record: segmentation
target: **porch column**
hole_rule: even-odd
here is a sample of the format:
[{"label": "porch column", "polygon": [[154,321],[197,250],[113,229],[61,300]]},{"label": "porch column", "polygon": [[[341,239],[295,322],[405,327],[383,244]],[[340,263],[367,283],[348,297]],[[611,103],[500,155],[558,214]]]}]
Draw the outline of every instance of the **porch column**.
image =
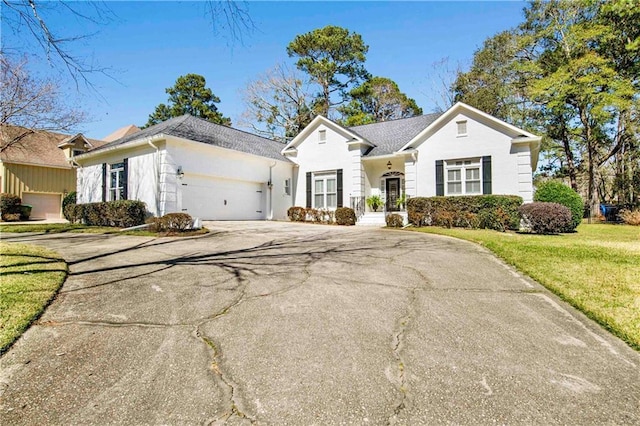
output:
[{"label": "porch column", "polygon": [[418,195],[417,180],[417,163],[411,156],[407,155],[405,158],[404,168],[405,172],[405,192],[408,197],[415,197]]},{"label": "porch column", "polygon": [[[364,170],[361,158],[361,151],[359,146],[350,147],[351,159],[351,174],[352,188],[344,188],[345,197],[360,197],[364,196],[364,189],[365,183]],[[347,198],[345,206],[349,206],[349,199]]]}]

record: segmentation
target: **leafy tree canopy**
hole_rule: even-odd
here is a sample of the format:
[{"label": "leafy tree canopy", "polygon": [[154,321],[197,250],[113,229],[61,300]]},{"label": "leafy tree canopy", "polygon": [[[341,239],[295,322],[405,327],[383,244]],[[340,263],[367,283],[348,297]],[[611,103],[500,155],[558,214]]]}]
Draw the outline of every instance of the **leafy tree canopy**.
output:
[{"label": "leafy tree canopy", "polygon": [[223,116],[218,110],[216,104],[221,101],[210,89],[206,87],[206,81],[203,76],[196,74],[187,74],[177,79],[174,86],[166,89],[166,93],[169,95],[168,104],[160,103],[149,117],[148,121],[144,127],[150,126],[172,118],[187,114],[204,119],[213,123],[231,126],[231,119]]},{"label": "leafy tree canopy", "polygon": [[[368,47],[358,33],[352,33],[347,29],[335,26],[327,26],[301,35],[297,35],[287,48],[287,52],[290,57],[297,57],[296,67],[309,75],[312,81],[320,86],[321,90],[317,97],[317,113],[328,116],[331,107],[344,102],[347,89],[351,86],[367,78],[369,74],[364,67]],[[333,100],[331,95],[337,92],[343,96],[339,100]]]},{"label": "leafy tree canopy", "polygon": [[343,118],[343,123],[348,126],[353,126],[410,117],[422,114],[422,110],[416,103],[414,99],[407,97],[407,95],[401,92],[398,86],[393,80],[383,77],[373,77],[365,82],[361,85],[351,90],[350,94],[352,101],[348,104],[340,108]]}]

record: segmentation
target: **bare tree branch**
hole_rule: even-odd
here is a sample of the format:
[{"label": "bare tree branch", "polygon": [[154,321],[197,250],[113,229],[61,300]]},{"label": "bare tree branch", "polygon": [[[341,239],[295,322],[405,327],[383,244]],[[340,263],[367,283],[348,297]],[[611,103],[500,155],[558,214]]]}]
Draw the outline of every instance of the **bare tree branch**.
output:
[{"label": "bare tree branch", "polygon": [[252,33],[256,28],[248,10],[248,3],[244,1],[240,2],[231,0],[211,0],[205,2],[205,13],[209,16],[213,33],[216,35],[222,34],[232,42],[237,40],[243,45],[243,35],[247,33]]},{"label": "bare tree branch", "polygon": [[0,57],[0,153],[13,146],[19,146],[22,140],[30,134],[40,131],[51,131],[67,133],[72,132],[85,118],[85,114],[81,111],[66,105],[63,101],[64,97],[58,85],[53,80],[41,80],[33,78],[27,70],[27,61],[25,57],[19,62],[13,62],[3,53]]}]

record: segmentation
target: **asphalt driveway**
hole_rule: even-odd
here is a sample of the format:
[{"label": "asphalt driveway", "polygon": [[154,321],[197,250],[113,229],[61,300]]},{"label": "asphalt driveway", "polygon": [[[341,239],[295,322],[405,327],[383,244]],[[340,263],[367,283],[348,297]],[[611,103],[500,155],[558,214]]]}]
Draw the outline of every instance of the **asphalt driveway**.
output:
[{"label": "asphalt driveway", "polygon": [[39,321],[0,360],[0,424],[288,424],[292,425],[377,424],[553,424],[640,424],[640,355],[536,284],[524,278],[476,245],[448,238],[408,232],[281,223],[209,223],[210,235],[185,239],[160,239],[82,234],[32,235],[3,235],[3,239],[40,244],[58,251],[69,262],[71,273],[60,294]]}]

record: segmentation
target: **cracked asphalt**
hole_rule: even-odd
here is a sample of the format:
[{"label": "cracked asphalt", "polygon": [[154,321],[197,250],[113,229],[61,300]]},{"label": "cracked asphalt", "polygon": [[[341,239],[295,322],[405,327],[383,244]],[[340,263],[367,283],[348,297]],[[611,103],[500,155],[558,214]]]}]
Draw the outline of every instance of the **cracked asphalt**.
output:
[{"label": "cracked asphalt", "polygon": [[39,244],[58,251],[70,264],[70,274],[55,302],[0,361],[0,424],[276,424],[280,425],[548,424],[640,424],[640,355],[537,284],[523,277],[479,246],[449,238],[401,231],[268,222],[212,222],[207,236],[179,239],[77,234],[32,235],[4,234],[3,240]]}]

